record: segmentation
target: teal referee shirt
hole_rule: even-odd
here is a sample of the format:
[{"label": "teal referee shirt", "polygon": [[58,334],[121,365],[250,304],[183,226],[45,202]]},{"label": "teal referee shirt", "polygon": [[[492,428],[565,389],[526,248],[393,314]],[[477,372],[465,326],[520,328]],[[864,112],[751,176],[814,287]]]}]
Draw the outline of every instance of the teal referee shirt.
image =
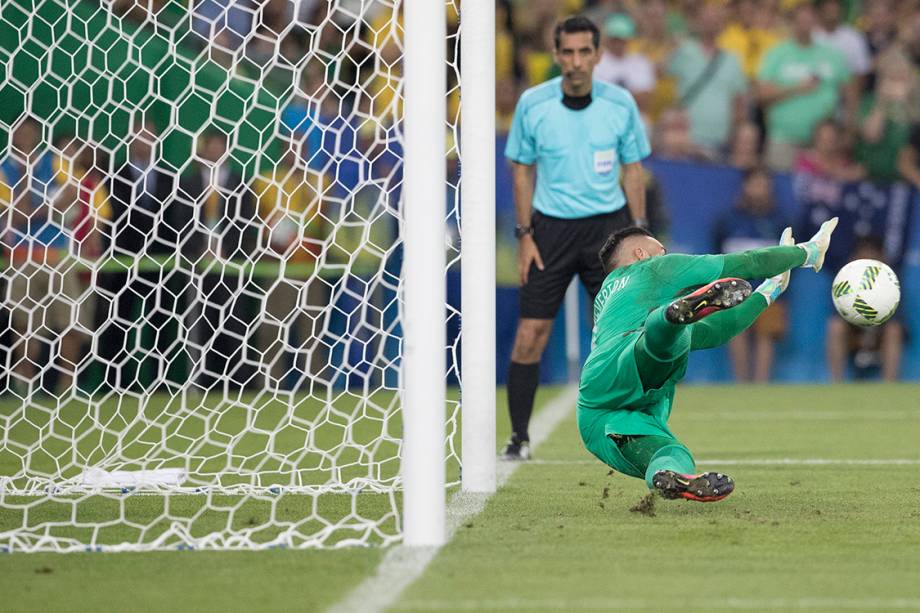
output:
[{"label": "teal referee shirt", "polygon": [[592,85],[591,102],[585,109],[573,110],[563,105],[562,76],[526,90],[518,101],[505,151],[506,157],[515,162],[530,165],[536,164],[536,184],[533,201],[533,209],[549,216],[572,219],[612,212],[624,207],[627,201],[620,185],[620,164],[634,163],[648,156],[651,150],[635,101],[628,91],[618,86],[595,80]]}]

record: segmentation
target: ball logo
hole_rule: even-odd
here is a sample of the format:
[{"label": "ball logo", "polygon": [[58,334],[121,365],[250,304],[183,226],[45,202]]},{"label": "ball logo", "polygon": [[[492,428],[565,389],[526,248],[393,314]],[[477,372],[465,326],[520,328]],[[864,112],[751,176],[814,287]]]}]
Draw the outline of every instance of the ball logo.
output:
[{"label": "ball logo", "polygon": [[856,312],[867,320],[872,321],[876,319],[878,315],[877,310],[873,308],[860,297],[857,297],[853,304],[853,307]]},{"label": "ball logo", "polygon": [[863,289],[867,290],[872,288],[881,269],[877,266],[868,266],[864,269],[860,286]]},{"label": "ball logo", "polygon": [[832,291],[835,298],[839,298],[852,290],[848,281],[844,281],[833,285]]}]

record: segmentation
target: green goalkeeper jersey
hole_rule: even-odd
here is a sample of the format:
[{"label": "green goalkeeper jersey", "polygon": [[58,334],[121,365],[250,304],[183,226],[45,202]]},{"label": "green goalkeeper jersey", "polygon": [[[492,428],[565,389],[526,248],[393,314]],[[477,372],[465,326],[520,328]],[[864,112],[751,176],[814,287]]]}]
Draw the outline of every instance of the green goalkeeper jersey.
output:
[{"label": "green goalkeeper jersey", "polygon": [[578,397],[578,425],[584,440],[616,434],[640,435],[649,434],[673,436],[667,426],[676,384],[686,373],[687,353],[678,359],[670,376],[659,388],[645,390],[639,375],[634,354],[635,346],[643,331],[642,327],[650,312],[697,287],[722,277],[761,278],[775,275],[805,263],[805,252],[797,247],[771,247],[727,255],[690,255],[676,254],[653,257],[614,270],[606,278],[594,303],[594,327],[591,352],[583,368]]}]

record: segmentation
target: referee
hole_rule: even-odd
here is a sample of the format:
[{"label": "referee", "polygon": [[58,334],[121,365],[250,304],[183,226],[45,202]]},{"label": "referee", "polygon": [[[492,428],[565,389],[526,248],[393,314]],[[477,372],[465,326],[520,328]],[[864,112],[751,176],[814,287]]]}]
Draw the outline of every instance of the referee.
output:
[{"label": "referee", "polygon": [[507,460],[525,460],[530,458],[528,426],[539,381],[539,362],[551,332],[552,324],[573,275],[578,274],[593,300],[605,276],[597,254],[608,235],[629,224],[646,225],[644,176],[640,160],[649,155],[650,148],[634,98],[622,87],[592,80],[593,69],[599,60],[599,29],[586,17],[574,16],[557,24],[554,32],[555,58],[562,75],[525,91],[517,103],[505,153],[512,163],[520,280],[520,316],[508,376],[508,394],[512,436],[500,455]]}]

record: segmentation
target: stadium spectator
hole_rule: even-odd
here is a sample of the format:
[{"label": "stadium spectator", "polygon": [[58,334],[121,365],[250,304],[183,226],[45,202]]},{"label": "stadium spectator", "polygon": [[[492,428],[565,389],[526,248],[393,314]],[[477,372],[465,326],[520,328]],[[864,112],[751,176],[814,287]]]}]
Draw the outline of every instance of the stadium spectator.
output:
[{"label": "stadium spectator", "polygon": [[72,230],[74,252],[84,259],[91,260],[98,258],[104,247],[104,228],[111,220],[112,214],[110,198],[105,182],[105,170],[108,166],[108,159],[100,148],[70,135],[66,135],[56,140],[55,147],[57,152],[54,158],[55,179],[59,186],[59,198],[75,204],[74,209],[65,211],[65,216]]},{"label": "stadium spectator", "polygon": [[142,3],[137,0],[114,0],[110,4],[111,10],[116,16],[126,18],[139,24],[155,23],[168,27],[173,27],[187,19],[188,15],[183,3],[171,2],[167,0],[150,0]]},{"label": "stadium spectator", "polygon": [[808,175],[814,178],[831,180],[837,182],[850,182],[862,180],[866,175],[865,167],[855,162],[847,155],[844,131],[841,125],[833,120],[825,119],[816,126],[812,147],[797,154],[794,167],[796,173]]},{"label": "stadium spectator", "polygon": [[650,101],[650,96],[656,81],[654,67],[650,60],[640,53],[628,51],[628,45],[635,35],[635,24],[631,17],[624,13],[615,13],[608,18],[605,24],[605,49],[594,71],[594,78],[626,88],[632,94],[641,110],[646,110]]},{"label": "stadium spectator", "polygon": [[[60,208],[70,232],[72,252],[83,260],[96,261],[107,246],[103,240],[105,228],[111,221],[111,202],[105,183],[105,171],[108,167],[108,160],[101,150],[69,134],[55,140],[56,153],[54,161],[55,179],[59,187],[55,199],[56,206]],[[96,329],[96,298],[86,293],[94,288],[92,281],[92,271],[82,269],[75,272],[77,280],[77,292],[85,298],[80,301],[72,324],[81,328],[78,340],[81,354],[91,354],[91,338],[89,334]]]},{"label": "stadium spectator", "polygon": [[897,39],[897,19],[891,0],[874,0],[866,6],[865,21],[866,19],[865,37],[871,60],[871,67],[864,84],[864,91],[871,92],[875,90],[879,59]]},{"label": "stadium spectator", "polygon": [[916,64],[920,64],[920,7],[916,7],[910,14],[906,16],[900,28],[899,29],[897,43],[905,52],[909,54]]},{"label": "stadium spectator", "polygon": [[617,13],[632,12],[634,2],[619,0],[598,0],[591,2],[586,2],[582,15],[597,24],[603,24],[613,14]]},{"label": "stadium spectator", "polygon": [[761,135],[759,126],[751,121],[745,121],[738,126],[734,133],[729,154],[728,163],[732,166],[741,170],[750,170],[761,163],[760,149]]},{"label": "stadium spectator", "polygon": [[[322,333],[325,309],[328,302],[328,285],[306,268],[312,268],[322,250],[327,233],[327,221],[323,214],[324,177],[306,166],[295,142],[289,141],[282,159],[254,181],[252,189],[258,200],[258,209],[265,234],[263,241],[272,260],[286,264],[276,275],[260,280],[264,305],[258,311],[264,315],[257,334],[257,346],[261,354],[261,363],[271,388],[294,385],[291,374],[316,373],[327,359],[318,340]],[[282,270],[288,274],[280,276]]]},{"label": "stadium spectator", "polygon": [[513,10],[509,0],[499,0],[496,4],[496,32],[495,47],[496,65],[495,69],[497,82],[514,79],[515,73],[513,22]]},{"label": "stadium spectator", "polygon": [[506,134],[510,131],[513,118],[514,110],[518,95],[515,82],[511,79],[501,79],[496,81],[496,129],[499,134]]},{"label": "stadium spectator", "polygon": [[666,205],[662,188],[658,179],[650,168],[644,167],[645,198],[648,221],[648,229],[663,240],[668,240],[671,223],[670,216]]},{"label": "stadium spectator", "polygon": [[[735,206],[718,220],[715,227],[715,245],[721,253],[729,253],[772,246],[788,224],[776,206],[772,196],[772,183],[770,175],[766,168],[758,166],[745,172],[741,192]],[[768,307],[758,318],[752,326],[735,337],[728,345],[735,379],[742,382],[766,382],[770,379],[775,351],[775,344],[786,332],[786,313],[784,301],[779,300]]]},{"label": "stadium spectator", "polygon": [[676,47],[677,43],[668,26],[668,6],[665,0],[645,0],[639,4],[635,12],[640,34],[631,42],[630,50],[649,58],[655,67],[656,83],[649,100],[648,111],[653,121],[657,121],[660,114],[672,106],[677,97],[677,86],[675,81],[667,72],[668,61]]},{"label": "stadium spectator", "polygon": [[733,129],[744,119],[746,112],[745,93],[747,86],[740,64],[736,56],[719,48],[716,41],[723,27],[724,19],[722,7],[711,3],[705,3],[698,8],[693,24],[694,37],[683,40],[670,59],[667,72],[677,80],[679,97],[677,102],[678,106],[686,110],[690,121],[691,139],[695,145],[708,150],[712,158],[719,158],[723,154]]},{"label": "stadium spectator", "polygon": [[886,52],[878,63],[877,87],[866,94],[861,103],[859,124],[860,130],[855,152],[856,158],[866,169],[868,177],[874,181],[889,182],[899,179],[901,175],[898,171],[898,154],[909,138],[911,118],[915,117],[920,91],[916,69],[903,54]]},{"label": "stadium spectator", "polygon": [[227,49],[236,49],[250,32],[253,20],[253,11],[248,2],[236,0],[195,0],[192,10],[192,28],[206,41],[217,41],[219,37]]},{"label": "stadium spectator", "polygon": [[253,374],[252,360],[246,360],[250,353],[248,345],[251,317],[247,310],[247,299],[243,292],[244,281],[239,272],[240,265],[251,261],[256,253],[260,228],[254,195],[246,186],[238,173],[229,165],[227,139],[224,133],[213,129],[199,138],[197,159],[180,183],[180,201],[191,204],[196,214],[194,235],[185,246],[185,256],[209,269],[203,279],[199,307],[202,313],[193,332],[198,346],[205,348],[199,358],[198,383],[206,389],[219,385],[239,389],[248,384]]},{"label": "stadium spectator", "polygon": [[372,52],[367,59],[366,70],[371,71],[363,75],[364,81],[361,86],[361,105],[368,104],[366,111],[374,120],[385,125],[392,125],[397,123],[402,113],[403,103],[402,97],[399,93],[402,76],[402,17],[394,12],[381,11],[365,30],[363,37]]},{"label": "stadium spectator", "polygon": [[908,141],[900,149],[898,153],[897,166],[900,176],[917,188],[920,189],[920,122],[913,124],[910,130]]},{"label": "stadium spectator", "polygon": [[782,38],[774,23],[776,8],[775,0],[760,2],[753,0],[735,0],[732,4],[732,16],[727,26],[718,37],[719,47],[736,55],[747,78],[754,79],[764,55]]},{"label": "stadium spectator", "polygon": [[627,90],[592,79],[593,69],[599,59],[599,29],[584,17],[572,17],[557,24],[553,43],[562,76],[526,91],[519,100],[505,154],[513,163],[515,204],[518,224],[515,234],[519,240],[520,300],[520,319],[509,368],[508,395],[513,434],[502,454],[507,459],[529,458],[528,425],[539,380],[539,363],[561,302],[573,276],[577,273],[593,298],[606,275],[597,255],[607,236],[616,229],[635,223],[646,226],[645,185],[641,160],[651,153],[637,106]]},{"label": "stadium spectator", "polygon": [[[133,268],[131,272],[104,272],[99,274],[95,319],[100,333],[97,351],[105,366],[105,380],[112,389],[124,390],[139,383],[138,372],[140,365],[133,353],[132,339],[143,330],[145,323],[158,331],[163,331],[170,318],[168,314],[180,312],[174,298],[185,290],[187,281],[176,274],[171,275],[150,267],[148,257],[175,254],[177,246],[187,229],[192,212],[172,203],[175,192],[174,176],[163,169],[158,149],[159,137],[155,127],[151,122],[139,121],[134,124],[128,147],[128,159],[111,175],[109,186],[112,219],[105,240],[109,247],[108,255],[120,258]],[[156,334],[156,347],[151,350],[151,358],[159,372],[166,372],[170,343],[164,331]],[[165,277],[172,280],[172,291],[162,291]]]},{"label": "stadium spectator", "polygon": [[254,65],[264,70],[269,67],[275,60],[278,49],[278,34],[265,25],[260,25],[247,41],[245,48],[245,54],[247,59]]},{"label": "stadium spectator", "polygon": [[843,2],[839,0],[818,0],[816,4],[818,17],[818,26],[814,31],[814,40],[819,43],[825,44],[834,48],[841,52],[845,57],[849,71],[854,77],[850,85],[861,91],[864,78],[871,70],[871,55],[865,35],[843,21]]},{"label": "stadium spectator", "polygon": [[[905,331],[898,316],[879,326],[861,327],[849,323],[835,314],[828,319],[826,345],[828,366],[831,380],[838,383],[845,379],[848,365],[852,365],[852,371],[856,379],[864,379],[880,375],[884,381],[893,382],[899,378]],[[884,261],[882,241],[879,237],[869,236],[858,241],[852,259],[872,259]]]},{"label": "stadium spectator", "polygon": [[553,56],[547,49],[552,49],[552,44],[555,21],[553,17],[548,17],[538,25],[536,29],[523,35],[519,40],[517,52],[517,61],[522,68],[524,77],[524,84],[529,87],[543,82],[548,79],[558,75],[557,68],[554,63]]},{"label": "stadium spectator", "polygon": [[300,85],[294,92],[288,104],[281,113],[281,123],[288,131],[286,135],[299,141],[304,140],[305,146],[302,154],[306,160],[322,163],[319,157],[323,144],[325,126],[332,122],[338,112],[338,99],[325,84],[325,65],[321,62],[313,60],[306,63],[302,68]]},{"label": "stadium spectator", "polygon": [[[399,6],[393,3],[375,2],[367,2],[367,0],[338,0],[331,2],[320,0],[299,0],[306,6],[313,5],[314,10],[310,19],[311,24],[328,19],[335,29],[342,31],[361,24],[365,21],[370,22],[382,13],[394,11]],[[287,0],[277,0],[283,3],[296,6],[296,2],[291,2]]]},{"label": "stadium spectator", "polygon": [[70,388],[75,366],[78,361],[79,340],[73,331],[71,311],[79,295],[75,268],[64,261],[68,253],[69,237],[59,220],[66,202],[57,198],[58,187],[54,178],[53,159],[42,133],[42,125],[32,117],[26,115],[11,128],[9,154],[0,164],[0,202],[8,219],[1,240],[9,258],[5,302],[10,310],[10,318],[15,338],[12,345],[13,371],[18,377],[11,378],[11,386],[17,395],[25,397],[44,391],[42,378],[49,368],[36,369],[39,364],[59,364],[56,392],[59,396]]},{"label": "stadium spectator", "polygon": [[692,141],[690,127],[690,120],[685,110],[673,108],[662,113],[654,128],[654,149],[656,157],[664,159],[709,162],[715,161],[712,151],[699,146]]},{"label": "stadium spectator", "polygon": [[767,53],[758,72],[757,90],[760,101],[766,108],[766,162],[774,170],[788,170],[793,164],[797,148],[805,145],[810,141],[815,127],[821,120],[831,117],[837,113],[843,90],[847,88],[850,77],[844,56],[836,49],[814,42],[812,33],[815,23],[814,9],[808,2],[797,5],[792,11],[791,38],[776,45]]},{"label": "stadium spectator", "polygon": [[217,34],[208,49],[209,58],[216,64],[223,68],[229,75],[233,75],[234,77],[246,75],[245,67],[235,61],[234,53],[230,50],[232,45],[230,36],[227,32],[223,31]]}]

